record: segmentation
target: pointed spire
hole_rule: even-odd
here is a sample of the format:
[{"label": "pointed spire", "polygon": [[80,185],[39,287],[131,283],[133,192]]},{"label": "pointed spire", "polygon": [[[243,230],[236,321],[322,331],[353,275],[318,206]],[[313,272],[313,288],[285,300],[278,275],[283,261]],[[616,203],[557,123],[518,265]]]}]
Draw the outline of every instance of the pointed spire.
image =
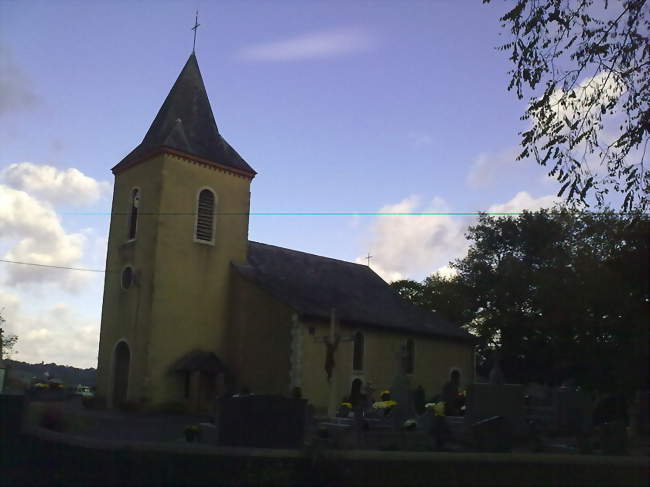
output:
[{"label": "pointed spire", "polygon": [[252,175],[256,173],[225,140],[220,134],[214,118],[195,54],[192,52],[140,145],[113,168],[113,172],[117,172],[141,160],[151,154],[166,148],[205,160]]}]

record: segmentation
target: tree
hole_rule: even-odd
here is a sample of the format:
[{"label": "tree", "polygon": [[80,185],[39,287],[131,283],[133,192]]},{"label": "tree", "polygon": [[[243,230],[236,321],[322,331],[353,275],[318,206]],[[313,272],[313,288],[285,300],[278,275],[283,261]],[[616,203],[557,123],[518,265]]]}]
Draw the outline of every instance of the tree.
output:
[{"label": "tree", "polygon": [[473,241],[467,256],[453,265],[459,270],[458,279],[471,298],[474,317],[468,324],[480,337],[483,351],[498,347],[504,359],[504,369],[514,381],[535,379],[556,382],[571,376],[584,386],[608,391],[622,386],[627,390],[647,385],[648,332],[650,291],[648,285],[648,219],[644,217],[621,217],[610,211],[596,214],[577,213],[566,210],[543,211],[526,212],[515,218],[492,218],[482,215],[477,224],[469,229],[468,238]]},{"label": "tree", "polygon": [[538,380],[556,384],[572,376],[584,387],[606,391],[621,387],[628,391],[647,386],[648,332],[650,297],[648,268],[649,248],[648,242],[650,219],[645,215],[621,216],[607,210],[597,214],[562,210],[526,212],[516,217],[500,218],[481,215],[477,224],[469,228],[467,236],[471,243],[467,255],[453,264],[458,274],[451,279],[429,278],[410,294],[415,303],[439,311],[476,334],[479,338],[478,353],[488,359],[494,349],[500,349],[504,372],[509,380],[519,382]]},{"label": "tree", "polygon": [[439,313],[450,322],[456,324],[465,323],[470,318],[467,300],[467,295],[459,280],[452,277],[444,277],[437,273],[428,277],[421,283],[411,280],[402,280],[393,282],[391,286],[405,299],[419,306]]},{"label": "tree", "polygon": [[5,336],[2,327],[6,320],[2,315],[0,310],[0,360],[9,355],[13,349],[19,337],[13,334]]},{"label": "tree", "polygon": [[589,196],[598,207],[605,206],[608,193],[621,195],[623,210],[647,210],[650,193],[650,174],[644,162],[650,131],[650,44],[647,0],[518,0],[515,6],[500,18],[503,28],[510,29],[511,39],[496,49],[509,51],[513,67],[508,90],[514,89],[520,100],[529,89],[533,96],[522,118],[530,122],[530,127],[520,133],[522,150],[517,160],[533,156],[537,163],[551,168],[549,174],[562,184],[558,196],[566,195],[567,201],[580,205],[589,205]]}]

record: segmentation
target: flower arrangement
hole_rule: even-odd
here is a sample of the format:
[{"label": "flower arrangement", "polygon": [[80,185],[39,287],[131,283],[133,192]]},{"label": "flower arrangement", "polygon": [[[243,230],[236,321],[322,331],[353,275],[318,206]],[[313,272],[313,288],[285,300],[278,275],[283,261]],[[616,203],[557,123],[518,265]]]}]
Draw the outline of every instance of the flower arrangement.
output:
[{"label": "flower arrangement", "polygon": [[336,416],[342,418],[346,418],[350,416],[352,409],[352,404],[349,400],[345,399],[340,403],[340,404],[337,411]]},{"label": "flower arrangement", "polygon": [[386,409],[394,407],[397,403],[396,401],[392,400],[383,400],[385,401],[380,401],[373,403],[373,408],[378,409]]},{"label": "flower arrangement", "polygon": [[425,405],[425,409],[426,409],[433,412],[435,417],[436,416],[445,416],[445,403],[441,401],[439,402],[428,403]]}]

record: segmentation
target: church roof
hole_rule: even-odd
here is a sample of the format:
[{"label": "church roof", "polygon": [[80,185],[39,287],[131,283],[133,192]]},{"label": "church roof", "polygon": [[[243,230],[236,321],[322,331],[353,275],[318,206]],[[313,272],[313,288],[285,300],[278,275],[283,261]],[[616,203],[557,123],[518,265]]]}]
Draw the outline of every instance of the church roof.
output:
[{"label": "church roof", "polygon": [[220,134],[213,114],[195,54],[192,53],[186,63],[141,143],[112,169],[114,173],[132,165],[157,152],[168,149],[199,158],[203,161],[251,176],[255,176],[255,171],[228,143]]},{"label": "church roof", "polygon": [[332,308],[336,309],[337,318],[346,323],[385,328],[403,332],[410,332],[470,341],[474,339],[468,332],[452,324],[436,313],[424,310],[406,301],[368,266],[329,258],[256,242],[249,241],[247,264],[234,264],[240,274],[256,283],[277,299],[281,300],[303,315],[310,317],[328,319]]}]

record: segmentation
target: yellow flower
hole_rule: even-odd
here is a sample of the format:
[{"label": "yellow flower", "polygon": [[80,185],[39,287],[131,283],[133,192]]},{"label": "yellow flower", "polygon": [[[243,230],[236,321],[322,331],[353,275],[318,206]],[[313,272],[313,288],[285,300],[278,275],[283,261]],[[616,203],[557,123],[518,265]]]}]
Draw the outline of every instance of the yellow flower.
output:
[{"label": "yellow flower", "polygon": [[352,404],[348,402],[343,402],[342,401],[341,406],[345,407],[352,408]]},{"label": "yellow flower", "polygon": [[427,403],[425,406],[426,409],[431,410],[433,411],[435,416],[445,416],[444,412],[445,404],[444,402],[437,402],[435,403]]},{"label": "yellow flower", "polygon": [[389,400],[387,401],[380,401],[373,403],[373,408],[378,409],[384,409],[392,407],[398,404],[397,403],[397,402],[393,400]]}]

